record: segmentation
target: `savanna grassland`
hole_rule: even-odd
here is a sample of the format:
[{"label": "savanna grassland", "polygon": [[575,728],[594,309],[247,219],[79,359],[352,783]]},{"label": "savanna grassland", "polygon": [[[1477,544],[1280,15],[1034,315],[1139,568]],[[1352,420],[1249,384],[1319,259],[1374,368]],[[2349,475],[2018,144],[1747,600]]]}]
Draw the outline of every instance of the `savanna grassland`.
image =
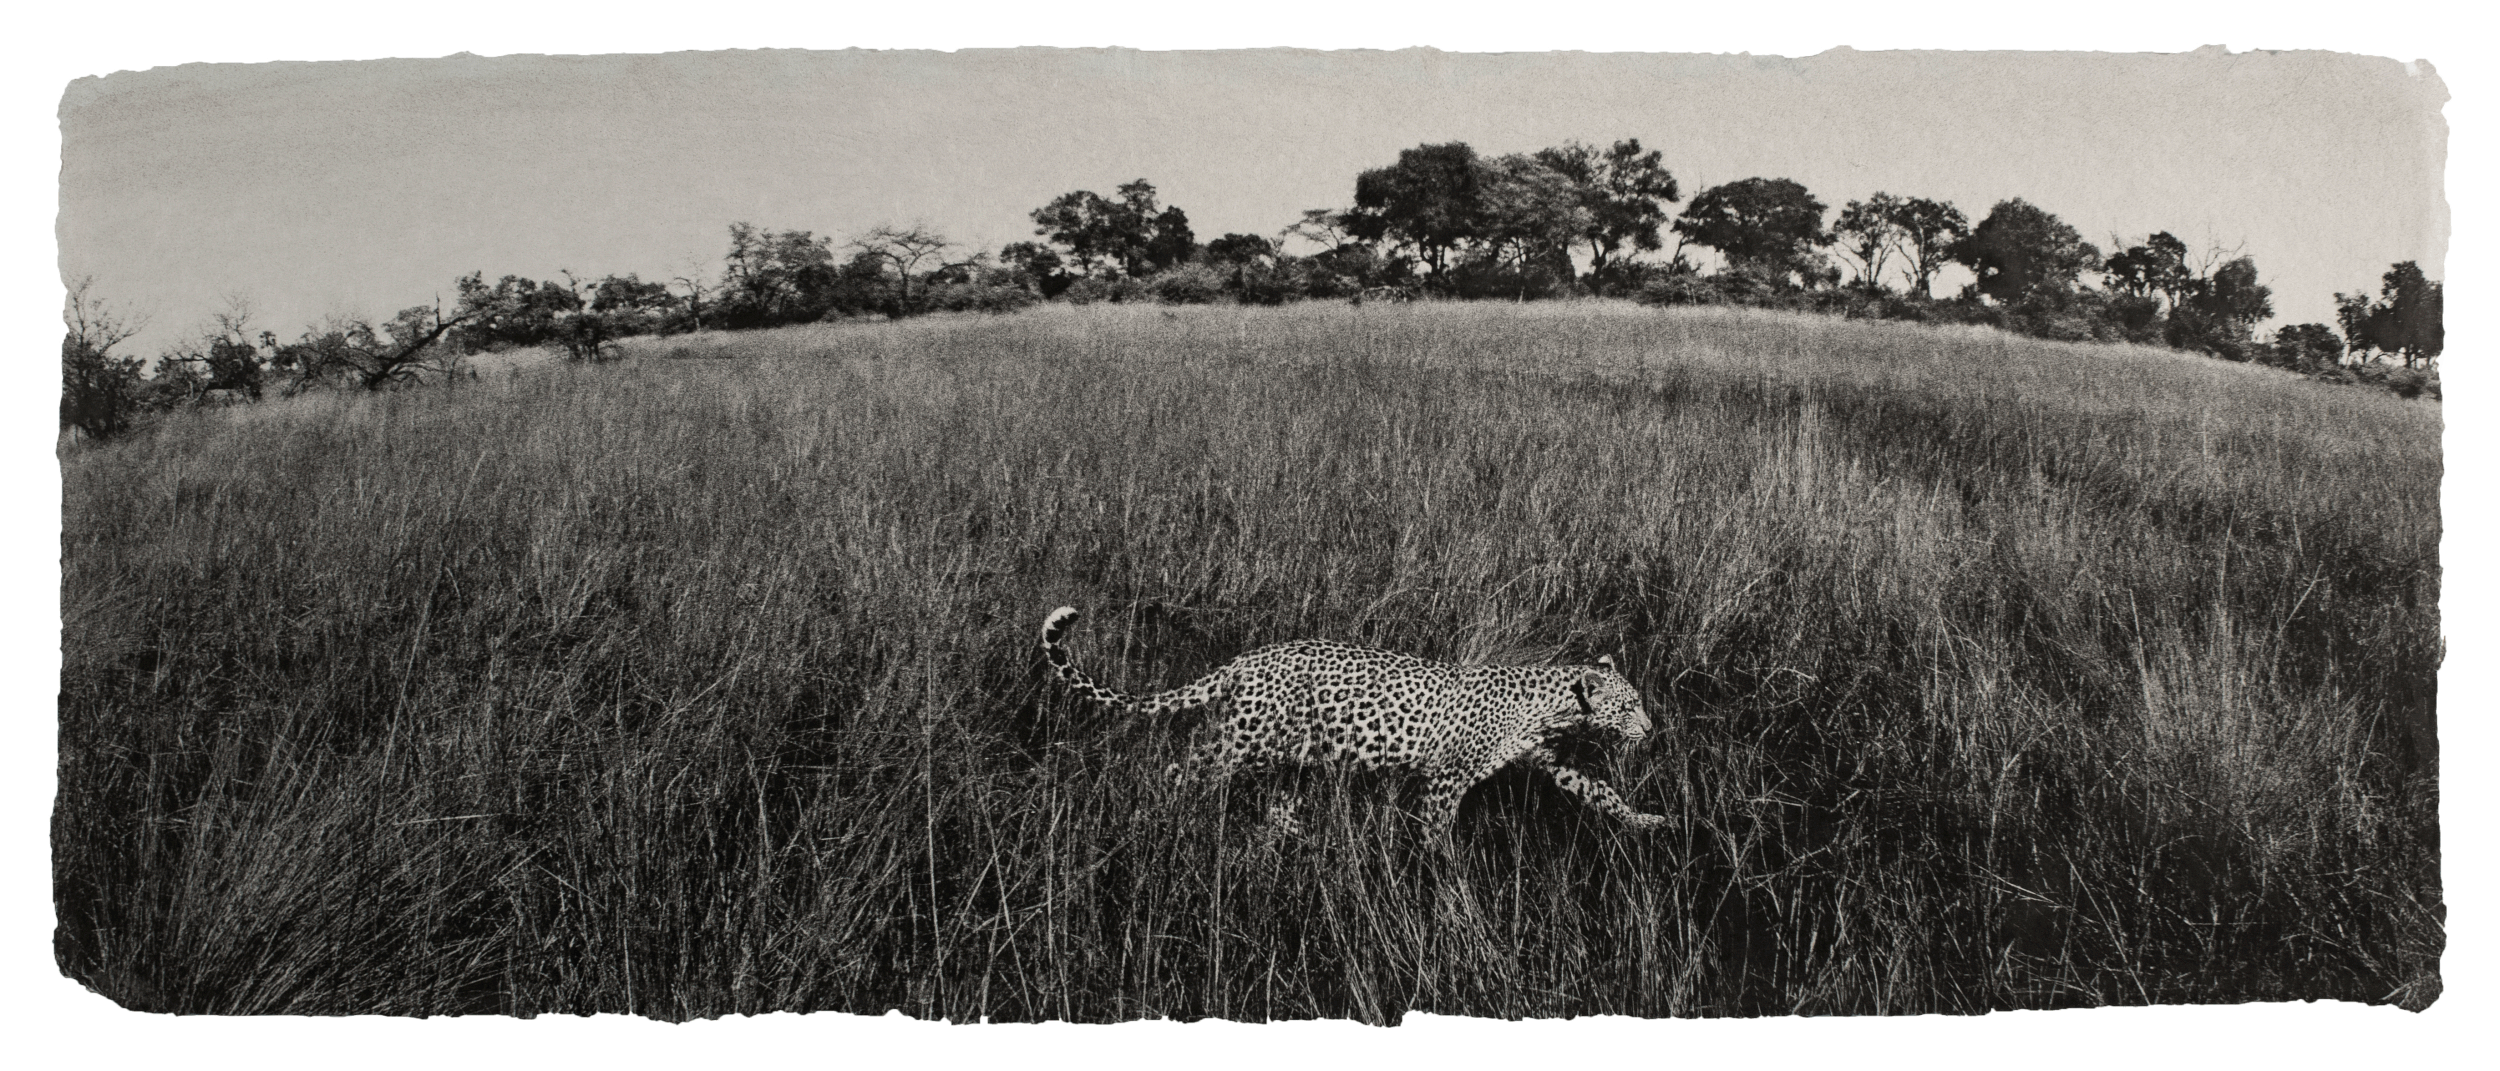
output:
[{"label": "savanna grassland", "polygon": [[[60,793],[53,832],[63,970],[130,1008],[221,1013],[631,1013],[675,1019],[795,1008],[993,1019],[1231,1018],[1884,1013],[2319,997],[2423,1007],[2437,997],[2443,940],[2436,818],[2439,406],[2166,352],[1767,313],[1551,304],[1167,309],[1107,306],[651,340],[613,367],[550,365],[448,386],[179,415],[129,441],[66,451]],[[1060,603],[1087,609],[1071,645],[1108,685],[1165,688],[1265,642],[1325,636],[1444,659],[1622,661],[1660,730],[1606,773],[1663,831],[1630,835],[1525,773],[1501,773],[1467,797],[1446,860],[1405,819],[1396,783],[1312,773],[1184,791],[1161,776],[1204,719],[1153,725],[1075,706],[1041,672],[1034,629]],[[1263,799],[1306,795],[1300,835],[1263,828]]]}]

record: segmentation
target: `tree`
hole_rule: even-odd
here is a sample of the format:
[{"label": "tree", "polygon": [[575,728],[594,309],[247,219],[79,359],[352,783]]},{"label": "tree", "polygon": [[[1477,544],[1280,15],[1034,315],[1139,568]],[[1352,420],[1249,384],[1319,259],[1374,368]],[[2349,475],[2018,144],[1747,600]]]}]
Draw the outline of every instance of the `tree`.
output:
[{"label": "tree", "polygon": [[1048,246],[1032,242],[1010,243],[1000,250],[999,258],[1015,284],[1043,297],[1054,297],[1066,290],[1072,280],[1064,270],[1064,264],[1057,251]]},{"label": "tree", "polygon": [[726,260],[717,305],[725,326],[750,327],[815,320],[828,310],[838,275],[829,240],[805,231],[772,232],[741,222],[730,225],[731,248]]},{"label": "tree", "polygon": [[1093,277],[1116,273],[1139,279],[1186,262],[1195,252],[1195,241],[1185,213],[1177,207],[1158,207],[1155,188],[1142,178],[1117,187],[1118,201],[1084,190],[1063,194],[1030,215],[1037,225],[1036,234],[1065,250],[1078,275]]},{"label": "tree", "polygon": [[610,274],[591,285],[592,294],[587,307],[593,312],[623,314],[656,314],[665,312],[676,302],[666,283],[641,281],[637,272],[621,276]]},{"label": "tree", "polygon": [[1304,210],[1299,220],[1280,231],[1277,239],[1280,249],[1287,240],[1299,238],[1320,246],[1323,252],[1364,242],[1348,229],[1346,223],[1348,214],[1330,209],[1317,208]]},{"label": "tree", "polygon": [[426,371],[448,371],[457,355],[437,343],[450,331],[469,321],[471,313],[445,318],[438,307],[411,306],[378,327],[361,318],[342,319],[306,332],[296,343],[273,347],[272,364],[297,371],[297,380],[288,393],[297,393],[312,384],[342,377],[365,389],[378,390],[413,381]]},{"label": "tree", "polygon": [[1207,243],[1202,255],[1207,262],[1230,270],[1232,288],[1238,291],[1244,286],[1249,271],[1254,267],[1274,265],[1279,257],[1277,243],[1263,236],[1234,233],[1228,233]]},{"label": "tree", "polygon": [[642,282],[637,274],[609,275],[586,284],[566,269],[562,288],[548,284],[542,289],[564,295],[563,307],[551,317],[552,335],[573,360],[603,361],[617,355],[610,344],[618,339],[655,331],[675,302],[666,284]]},{"label": "tree", "polygon": [[2008,305],[2035,296],[2058,297],[2071,293],[2080,273],[2100,266],[2100,251],[2054,215],[2017,198],[1997,203],[1988,217],[1953,247],[1952,256],[1977,274],[1976,291]]},{"label": "tree", "polygon": [[1793,180],[1753,177],[1717,186],[1698,194],[1672,228],[1694,242],[1718,250],[1733,268],[1783,280],[1792,274],[1811,280],[1818,272],[1816,248],[1830,244],[1833,239],[1821,226],[1825,205]]},{"label": "tree", "polygon": [[253,400],[261,399],[268,359],[253,339],[251,303],[240,295],[228,295],[226,308],[213,315],[209,325],[194,339],[172,346],[160,356],[158,377],[170,383],[179,380],[184,386],[183,400],[195,402],[208,390],[234,390]]},{"label": "tree", "polygon": [[1137,237],[1131,248],[1127,264],[1132,278],[1170,270],[1190,261],[1197,254],[1197,245],[1185,212],[1177,206],[1166,206],[1156,210],[1155,189],[1142,178],[1118,188],[1126,210],[1123,217]]},{"label": "tree", "polygon": [[943,255],[954,243],[923,224],[907,228],[879,225],[852,242],[852,247],[862,255],[873,259],[880,266],[893,268],[895,299],[890,314],[899,316],[913,310],[910,288],[912,278],[922,263]]},{"label": "tree", "polygon": [[[481,272],[473,272],[456,280],[456,310],[461,325],[452,337],[465,353],[519,346],[533,346],[557,340],[565,332],[564,322],[583,308],[584,302],[576,288],[507,274],[491,286],[484,282]],[[344,331],[345,323],[333,326]]]},{"label": "tree", "polygon": [[1951,250],[1970,233],[1968,221],[1961,211],[1949,203],[1914,197],[1898,201],[1892,216],[1897,251],[1906,259],[1912,278],[1912,292],[1921,297],[1932,297],[1932,279],[1951,258]]},{"label": "tree", "polygon": [[144,363],[137,358],[114,355],[111,351],[141,330],[145,322],[120,313],[93,292],[93,277],[81,277],[70,282],[64,311],[65,333],[62,344],[63,390],[60,406],[60,426],[100,440],[125,433],[138,410]]},{"label": "tree", "polygon": [[2202,281],[2189,300],[2211,316],[2236,326],[2244,332],[2273,314],[2270,288],[2258,283],[2259,273],[2252,257],[2241,256],[2225,262]]},{"label": "tree", "polygon": [[683,302],[687,315],[687,330],[700,331],[704,329],[705,297],[712,287],[698,270],[690,269],[686,273],[674,276],[665,285],[671,289],[670,296],[675,299],[674,289],[681,289],[685,292]]},{"label": "tree", "polygon": [[2169,308],[2177,308],[2197,277],[2185,264],[2186,247],[2183,242],[2167,232],[2155,232],[2143,243],[2111,256],[2103,266],[2105,280],[2111,289],[2137,298],[2148,298],[2158,294],[2166,298]]},{"label": "tree", "polygon": [[1478,233],[1482,209],[1480,190],[1481,171],[1476,151],[1461,141],[1401,150],[1397,164],[1362,172],[1357,178],[1355,206],[1340,217],[1340,224],[1354,237],[1366,242],[1388,241],[1411,250],[1436,280],[1445,277],[1454,250]]},{"label": "tree", "polygon": [[1275,242],[1262,236],[1233,233],[1228,233],[1206,244],[1203,257],[1214,263],[1232,265],[1250,264],[1277,257],[1278,250]]},{"label": "tree", "polygon": [[2209,273],[2188,282],[2170,311],[2166,334],[2172,346],[2204,350],[2233,360],[2246,360],[2252,355],[2248,340],[2256,322],[2272,315],[2270,288],[2258,283],[2258,270],[2252,258],[2241,256],[2224,262]]},{"label": "tree", "polygon": [[1513,154],[1479,162],[1477,219],[1471,233],[1464,236],[1464,259],[1486,281],[1524,297],[1530,285],[1570,284],[1574,275],[1569,248],[1591,229],[1593,214],[1585,202],[1584,191],[1567,176],[1531,156]]},{"label": "tree", "polygon": [[1061,195],[1032,213],[1031,217],[1037,225],[1035,233],[1066,252],[1067,261],[1079,276],[1094,277],[1105,263],[1117,264],[1120,241],[1115,232],[1115,205],[1091,191],[1080,190]]},{"label": "tree", "polygon": [[2397,262],[2382,278],[2381,300],[2373,303],[2366,294],[2337,294],[2338,315],[2349,350],[2357,354],[2374,350],[2399,356],[2407,367],[2432,364],[2444,349],[2444,284],[2427,278],[2416,261]]},{"label": "tree", "polygon": [[2261,359],[2266,363],[2302,371],[2311,371],[2340,365],[2346,347],[2333,328],[2320,322],[2279,327],[2272,345]]},{"label": "tree", "polygon": [[1663,248],[1660,232],[1668,217],[1662,203],[1677,202],[1680,192],[1675,178],[1663,165],[1660,151],[1644,152],[1638,140],[1625,138],[1602,152],[1591,146],[1575,142],[1538,151],[1535,159],[1575,184],[1584,214],[1577,237],[1588,244],[1591,257],[1590,277],[1603,280],[1617,276],[1618,259],[1627,247],[1634,252],[1654,252]]},{"label": "tree", "polygon": [[1881,289],[1881,276],[1887,261],[1899,244],[1904,199],[1878,191],[1865,201],[1852,200],[1844,207],[1833,228],[1836,243],[1857,274],[1859,284],[1870,290]]},{"label": "tree", "polygon": [[1296,238],[1319,246],[1318,252],[1293,260],[1297,293],[1312,297],[1357,296],[1365,290],[1384,285],[1404,286],[1411,281],[1415,261],[1409,256],[1384,254],[1375,240],[1365,239],[1356,233],[1361,214],[1351,210],[1304,209],[1300,220],[1278,232],[1279,258],[1287,257],[1285,245]]}]

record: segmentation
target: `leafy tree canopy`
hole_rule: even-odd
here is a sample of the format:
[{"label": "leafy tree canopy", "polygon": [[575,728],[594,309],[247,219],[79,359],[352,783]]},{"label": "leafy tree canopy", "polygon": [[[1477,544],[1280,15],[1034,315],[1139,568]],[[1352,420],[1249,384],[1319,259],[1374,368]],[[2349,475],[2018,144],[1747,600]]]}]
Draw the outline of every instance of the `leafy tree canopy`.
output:
[{"label": "leafy tree canopy", "polygon": [[1068,262],[1079,275],[1094,277],[1123,275],[1139,279],[1184,263],[1196,253],[1196,243],[1185,213],[1177,207],[1159,206],[1155,188],[1144,178],[1117,187],[1117,200],[1083,190],[1063,194],[1032,213],[1037,234],[1066,252]]},{"label": "leafy tree canopy", "polygon": [[2408,367],[2433,361],[2444,351],[2444,283],[2428,279],[2416,261],[2397,262],[2383,277],[2379,300],[2373,303],[2366,294],[2337,294],[2338,315],[2348,347],[2355,353],[2378,351],[2399,356]]},{"label": "leafy tree canopy", "polygon": [[1355,207],[1344,215],[1342,225],[1353,236],[1364,241],[1388,241],[1411,248],[1438,275],[1446,269],[1451,251],[1476,234],[1482,210],[1479,195],[1481,172],[1476,152],[1466,143],[1453,142],[1402,150],[1396,165],[1364,171],[1357,177]]},{"label": "leafy tree canopy", "polygon": [[1735,267],[1781,274],[1811,275],[1815,269],[1814,248],[1827,245],[1833,240],[1821,225],[1826,206],[1793,180],[1754,177],[1713,187],[1696,196],[1673,226],[1675,231],[1693,242],[1718,250]]},{"label": "leafy tree canopy", "polygon": [[2345,345],[2332,328],[2322,322],[2283,326],[2278,329],[2267,363],[2305,371],[2324,368],[2339,364],[2345,351]]},{"label": "leafy tree canopy", "polygon": [[1233,233],[1228,233],[1206,244],[1204,254],[1208,260],[1225,264],[1246,264],[1273,258],[1278,254],[1276,242],[1262,236]]},{"label": "leafy tree canopy", "polygon": [[2100,252],[2071,226],[2047,212],[2018,198],[1997,203],[1988,217],[1954,247],[1952,256],[1976,273],[1978,293],[2008,304],[2036,295],[2061,295],[2071,292],[2080,273],[2100,266]]},{"label": "leafy tree canopy", "polygon": [[1921,296],[1932,296],[1932,279],[1951,258],[1951,249],[1969,234],[1968,218],[1953,204],[1922,198],[1903,198],[1892,207],[1891,215],[1897,251],[1906,259],[1912,278],[1912,292]]},{"label": "leafy tree canopy", "polygon": [[1859,285],[1880,289],[1882,272],[1889,258],[1898,249],[1901,229],[1898,219],[1905,203],[1902,198],[1879,191],[1864,201],[1851,200],[1843,209],[1833,227],[1835,241],[1857,272]]},{"label": "leafy tree canopy", "polygon": [[1661,229],[1668,219],[1664,205],[1679,200],[1679,186],[1657,150],[1644,152],[1638,139],[1623,139],[1603,151],[1575,141],[1536,152],[1535,160],[1572,183],[1583,211],[1575,238],[1586,243],[1591,255],[1591,275],[1606,277],[1624,251],[1650,252],[1662,249]]},{"label": "leafy tree canopy", "polygon": [[2172,307],[2176,308],[2193,281],[2193,273],[2186,265],[2186,248],[2183,242],[2168,232],[2155,232],[2144,242],[2109,257],[2103,268],[2107,283],[2114,290],[2136,297],[2149,297],[2157,293],[2168,297]]}]

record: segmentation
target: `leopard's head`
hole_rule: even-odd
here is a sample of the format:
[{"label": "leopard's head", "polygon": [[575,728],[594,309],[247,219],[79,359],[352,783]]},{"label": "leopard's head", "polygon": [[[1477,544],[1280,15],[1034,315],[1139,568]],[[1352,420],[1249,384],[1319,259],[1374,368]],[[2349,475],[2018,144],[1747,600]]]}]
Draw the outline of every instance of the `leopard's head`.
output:
[{"label": "leopard's head", "polygon": [[1585,672],[1573,685],[1573,691],[1580,704],[1583,724],[1598,735],[1611,738],[1626,747],[1636,745],[1648,735],[1652,727],[1639,694],[1609,656],[1600,658],[1598,666]]}]

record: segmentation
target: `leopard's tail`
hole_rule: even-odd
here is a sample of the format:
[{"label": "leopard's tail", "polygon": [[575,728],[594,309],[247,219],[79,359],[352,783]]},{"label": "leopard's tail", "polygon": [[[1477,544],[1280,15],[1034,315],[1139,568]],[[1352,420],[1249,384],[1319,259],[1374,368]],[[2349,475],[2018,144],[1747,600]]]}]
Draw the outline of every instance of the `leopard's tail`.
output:
[{"label": "leopard's tail", "polygon": [[1204,707],[1229,693],[1233,672],[1229,665],[1189,684],[1169,691],[1140,696],[1103,687],[1076,666],[1061,640],[1069,624],[1079,615],[1075,608],[1063,606],[1048,614],[1041,628],[1041,650],[1057,677],[1081,699],[1106,706],[1129,707],[1152,717]]}]

